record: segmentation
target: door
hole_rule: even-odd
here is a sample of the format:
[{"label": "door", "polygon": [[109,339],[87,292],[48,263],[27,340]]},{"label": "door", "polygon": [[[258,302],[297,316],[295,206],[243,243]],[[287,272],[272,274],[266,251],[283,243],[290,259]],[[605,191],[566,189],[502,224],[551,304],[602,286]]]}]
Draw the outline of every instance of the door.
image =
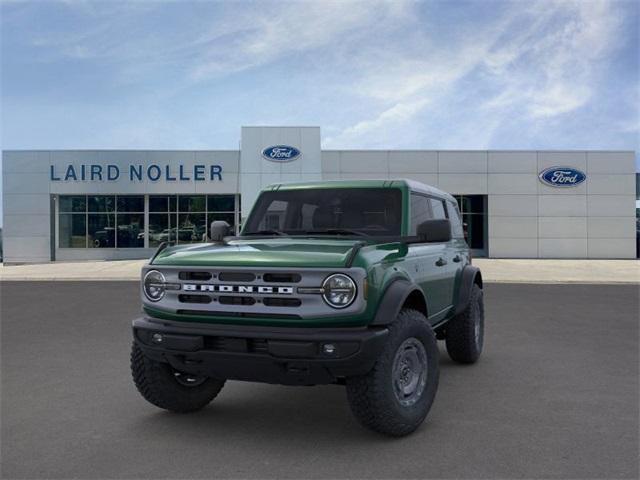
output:
[{"label": "door", "polygon": [[[406,259],[408,269],[425,294],[429,316],[429,320],[433,325],[446,316],[452,304],[453,284],[451,278],[451,250],[449,242],[444,243],[415,243],[410,245]],[[430,202],[431,198],[421,194],[411,193],[411,229],[408,235],[415,235],[417,227],[423,221],[434,218],[434,212]]]},{"label": "door", "polygon": [[470,261],[469,250],[464,237],[464,230],[460,213],[456,202],[446,202],[448,216],[451,223],[452,231],[452,237],[453,261],[455,265],[455,277],[453,295],[453,304],[456,305],[462,278],[462,272],[464,268]]},{"label": "door", "polygon": [[[462,264],[462,260],[457,244],[452,235],[452,239],[448,242],[440,244],[443,248],[442,257],[440,264],[444,263],[442,270],[445,277],[443,281],[445,284],[444,288],[447,301],[447,307],[452,307],[454,303],[454,292],[456,284],[456,278]],[[439,198],[430,197],[429,199],[434,220],[435,219],[447,219],[449,218],[447,209],[445,205],[445,201]]]}]

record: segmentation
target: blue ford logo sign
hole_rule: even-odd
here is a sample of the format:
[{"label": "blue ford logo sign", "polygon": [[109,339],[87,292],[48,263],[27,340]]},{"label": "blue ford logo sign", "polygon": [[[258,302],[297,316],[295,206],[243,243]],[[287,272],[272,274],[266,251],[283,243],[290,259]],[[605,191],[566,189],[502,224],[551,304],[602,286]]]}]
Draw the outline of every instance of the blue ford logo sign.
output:
[{"label": "blue ford logo sign", "polygon": [[294,147],[285,145],[276,145],[265,148],[262,152],[262,156],[268,160],[276,162],[289,162],[294,160],[300,156],[301,154],[300,150]]},{"label": "blue ford logo sign", "polygon": [[586,174],[579,170],[569,167],[551,167],[542,171],[539,175],[540,180],[546,184],[555,187],[573,187],[580,184],[586,180]]}]

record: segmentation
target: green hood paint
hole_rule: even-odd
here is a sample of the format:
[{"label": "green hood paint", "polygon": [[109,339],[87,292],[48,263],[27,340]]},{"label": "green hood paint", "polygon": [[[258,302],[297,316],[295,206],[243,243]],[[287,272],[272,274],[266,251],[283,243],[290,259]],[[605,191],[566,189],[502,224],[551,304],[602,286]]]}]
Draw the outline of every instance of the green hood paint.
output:
[{"label": "green hood paint", "polygon": [[159,253],[153,262],[153,265],[241,267],[245,266],[262,267],[295,267],[340,268],[345,266],[352,250],[358,239],[324,239],[308,238],[277,238],[232,240],[225,244],[200,244],[169,247]]}]

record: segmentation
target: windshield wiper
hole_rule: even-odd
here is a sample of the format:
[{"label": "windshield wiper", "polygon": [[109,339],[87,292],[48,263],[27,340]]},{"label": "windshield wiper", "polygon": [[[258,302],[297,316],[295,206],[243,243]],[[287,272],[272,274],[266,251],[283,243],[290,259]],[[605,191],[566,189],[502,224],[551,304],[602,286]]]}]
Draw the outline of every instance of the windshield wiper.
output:
[{"label": "windshield wiper", "polygon": [[281,231],[272,229],[267,229],[265,230],[261,230],[249,232],[244,233],[245,236],[256,235],[272,235],[283,236],[287,236],[289,235]]},{"label": "windshield wiper", "polygon": [[340,228],[328,228],[330,229],[318,230],[309,230],[304,232],[311,235],[316,234],[342,235],[349,235],[364,236],[368,236],[366,233],[356,230]]}]

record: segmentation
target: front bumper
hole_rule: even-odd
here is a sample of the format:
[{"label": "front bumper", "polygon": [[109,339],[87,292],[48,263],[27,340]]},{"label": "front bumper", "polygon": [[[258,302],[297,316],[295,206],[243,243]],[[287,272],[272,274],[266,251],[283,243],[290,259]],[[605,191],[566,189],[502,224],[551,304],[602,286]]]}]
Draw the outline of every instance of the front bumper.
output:
[{"label": "front bumper", "polygon": [[[133,321],[134,340],[147,356],[157,361],[166,362],[179,371],[222,379],[232,379],[291,385],[306,385],[334,383],[342,378],[367,373],[373,366],[388,334],[387,328],[308,328],[219,325],[179,322],[143,317]],[[333,345],[333,353],[330,348],[325,349],[325,345]]]}]

